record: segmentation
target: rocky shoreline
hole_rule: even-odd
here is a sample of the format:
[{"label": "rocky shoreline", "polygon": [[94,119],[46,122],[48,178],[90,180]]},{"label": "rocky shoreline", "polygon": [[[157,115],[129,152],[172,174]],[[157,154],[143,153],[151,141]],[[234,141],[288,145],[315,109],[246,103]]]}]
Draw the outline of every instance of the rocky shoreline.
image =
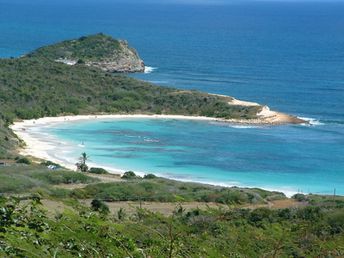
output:
[{"label": "rocky shoreline", "polygon": [[113,55],[106,58],[95,61],[84,61],[80,59],[75,59],[61,58],[54,60],[57,62],[72,66],[78,64],[85,64],[86,66],[99,68],[103,71],[113,73],[135,73],[139,72],[140,73],[145,71],[145,65],[143,60],[139,56],[136,50],[130,47],[129,46],[127,41],[123,40],[118,40],[118,45],[119,43],[118,49],[114,51]]}]

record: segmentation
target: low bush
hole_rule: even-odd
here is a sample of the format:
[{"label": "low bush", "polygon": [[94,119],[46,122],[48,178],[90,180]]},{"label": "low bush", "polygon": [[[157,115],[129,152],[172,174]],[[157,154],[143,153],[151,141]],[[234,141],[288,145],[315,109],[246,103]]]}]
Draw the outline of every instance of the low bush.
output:
[{"label": "low bush", "polygon": [[25,157],[21,157],[21,158],[16,159],[16,163],[21,164],[25,164],[30,165],[31,163],[31,161],[29,159]]},{"label": "low bush", "polygon": [[307,199],[308,199],[306,195],[302,194],[296,194],[292,196],[292,198],[300,202],[307,201]]},{"label": "low bush", "polygon": [[33,174],[33,178],[35,178],[50,184],[84,184],[93,182],[97,181],[97,180],[80,173],[76,172],[66,171],[48,171],[50,172],[43,173],[39,173]]},{"label": "low bush", "polygon": [[133,171],[128,171],[124,173],[121,178],[124,179],[128,180],[132,179],[136,179],[140,178],[140,177],[136,175]]},{"label": "low bush", "polygon": [[59,168],[62,167],[58,164],[51,161],[45,161],[41,162],[41,165],[48,166],[56,166],[54,167]]},{"label": "low bush", "polygon": [[106,174],[110,173],[106,170],[102,168],[93,167],[91,168],[90,168],[88,172],[90,173],[97,174]]},{"label": "low bush", "polygon": [[146,174],[146,176],[145,174],[143,178],[146,179],[153,179],[157,178],[157,176],[153,174]]},{"label": "low bush", "polygon": [[97,211],[103,214],[108,214],[110,212],[109,207],[102,201],[97,199],[93,199],[95,200],[92,200],[91,205],[92,210]]}]

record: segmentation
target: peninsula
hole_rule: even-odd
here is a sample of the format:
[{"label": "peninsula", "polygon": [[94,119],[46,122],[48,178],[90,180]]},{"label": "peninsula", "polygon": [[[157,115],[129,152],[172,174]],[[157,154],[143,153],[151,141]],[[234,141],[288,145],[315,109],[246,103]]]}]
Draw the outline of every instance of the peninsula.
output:
[{"label": "peninsula", "polygon": [[8,153],[9,147],[16,146],[17,141],[7,126],[19,119],[36,119],[44,117],[54,117],[66,115],[97,115],[112,114],[131,115],[135,114],[154,115],[177,115],[197,117],[206,117],[234,123],[257,124],[270,124],[305,123],[305,121],[293,116],[272,111],[267,107],[254,103],[237,100],[231,97],[159,86],[131,78],[119,73],[140,72],[144,71],[144,63],[134,49],[130,47],[126,41],[116,40],[109,36],[102,34],[97,34],[73,40],[64,41],[54,45],[43,47],[19,58],[0,60],[0,119],[1,131],[9,140],[0,144],[2,154]]},{"label": "peninsula", "polygon": [[[0,257],[194,257],[343,257],[344,229],[344,198],[340,196],[328,196],[296,194],[291,198],[287,198],[284,193],[254,188],[225,187],[170,180],[153,174],[139,175],[127,170],[122,176],[112,174],[103,167],[91,167],[87,153],[82,153],[77,164],[79,172],[72,171],[75,163],[68,166],[43,154],[52,146],[46,146],[30,134],[30,127],[69,120],[128,117],[139,117],[218,120],[234,123],[275,125],[290,123],[296,124],[305,123],[302,119],[275,111],[256,103],[239,100],[232,97],[158,86],[128,77],[120,73],[143,72],[144,64],[137,52],[124,41],[116,40],[103,34],[97,34],[44,47],[19,58],[0,60]],[[25,140],[28,148],[23,151]]]},{"label": "peninsula", "polygon": [[40,48],[32,53],[28,54],[29,57],[33,57],[44,58],[51,61],[61,62],[68,65],[83,64],[90,67],[96,67],[106,72],[118,73],[123,72],[129,73],[136,72],[144,72],[145,66],[135,49],[129,47],[128,42],[124,40],[117,40],[101,33],[100,34],[81,37],[75,40],[69,40],[53,45]]}]

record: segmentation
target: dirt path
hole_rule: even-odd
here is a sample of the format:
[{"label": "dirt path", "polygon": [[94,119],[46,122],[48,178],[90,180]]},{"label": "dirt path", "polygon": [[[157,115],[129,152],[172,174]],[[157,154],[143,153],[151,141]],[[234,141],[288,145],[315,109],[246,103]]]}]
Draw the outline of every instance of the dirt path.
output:
[{"label": "dirt path", "polygon": [[[89,177],[96,178],[94,179],[99,179],[101,183],[108,183],[119,182],[123,181],[120,177],[120,175],[112,174],[99,174],[83,173]],[[96,184],[100,182],[93,182],[95,183],[83,184],[62,184],[56,185],[53,187],[57,188],[69,190],[80,189],[92,184]]]},{"label": "dirt path", "polygon": [[[158,212],[165,215],[171,215],[178,207],[182,206],[185,211],[189,211],[198,208],[204,210],[210,208],[218,209],[219,208],[227,209],[236,207],[237,208],[243,208],[254,209],[263,207],[275,209],[292,208],[302,207],[307,205],[307,203],[299,202],[293,199],[286,199],[282,200],[269,201],[267,204],[250,204],[230,206],[223,204],[216,203],[194,202],[177,203],[175,202],[150,202],[130,201],[106,202],[112,214],[116,215],[120,209],[124,209],[128,215],[135,213],[137,208],[143,208],[154,212]],[[41,201],[50,214],[62,213],[66,208],[72,208],[59,201],[45,199]],[[119,175],[109,174],[100,175],[87,173],[86,175],[99,180],[104,183],[119,182],[123,181]],[[63,184],[55,186],[55,187],[69,190],[78,189],[85,187],[90,184]],[[81,204],[90,207],[92,201],[90,198],[85,200],[79,200]]]},{"label": "dirt path", "polygon": [[121,175],[113,174],[98,174],[86,173],[84,174],[90,177],[99,179],[100,181],[104,183],[119,182],[123,181],[120,176]]},{"label": "dirt path", "polygon": [[[174,211],[180,207],[180,206],[187,212],[191,210],[198,209],[205,210],[209,208],[220,209],[218,208],[227,209],[234,207],[222,204],[215,203],[195,202],[178,203],[172,202],[150,202],[128,201],[121,201],[117,202],[106,202],[110,210],[111,214],[116,216],[117,212],[123,208],[127,215],[131,215],[135,213],[138,208],[143,208],[153,212],[157,212],[167,216],[172,215]],[[294,208],[306,206],[308,204],[289,199],[284,200],[280,200],[272,201],[267,204],[248,205],[236,206],[238,208],[243,208],[254,209],[263,207],[275,209],[290,208]],[[66,205],[60,201],[44,199],[42,203],[47,210],[49,214],[54,215],[58,213],[61,213],[67,209],[72,209],[71,207]],[[82,204],[90,208],[92,200],[91,199],[79,200],[81,204]]]}]

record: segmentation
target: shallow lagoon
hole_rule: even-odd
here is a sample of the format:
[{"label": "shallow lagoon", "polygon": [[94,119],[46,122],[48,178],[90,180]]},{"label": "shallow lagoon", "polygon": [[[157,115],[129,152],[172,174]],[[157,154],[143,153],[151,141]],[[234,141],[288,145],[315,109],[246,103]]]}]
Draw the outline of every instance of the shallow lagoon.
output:
[{"label": "shallow lagoon", "polygon": [[287,193],[304,192],[331,194],[335,187],[338,194],[344,194],[344,158],[342,148],[344,144],[343,136],[332,129],[328,131],[327,127],[337,125],[297,126],[260,126],[262,127],[238,125],[206,121],[197,121],[166,119],[128,118],[124,119],[66,122],[39,128],[39,133],[47,134],[61,140],[64,144],[54,150],[55,157],[75,163],[80,153],[85,151],[91,158],[91,162],[98,165],[123,170],[132,170],[143,173],[152,173],[171,178],[227,185],[258,187],[283,191]]},{"label": "shallow lagoon", "polygon": [[[137,49],[147,65],[158,68],[148,73],[134,76],[157,84],[229,95],[242,99],[269,105],[274,110],[315,119],[324,124],[311,127],[293,126],[253,128],[238,128],[227,126],[211,126],[205,122],[152,120],[128,120],[114,123],[86,122],[60,125],[53,130],[44,128],[42,130],[68,141],[71,147],[57,145],[56,156],[74,161],[82,150],[87,151],[94,162],[124,169],[133,169],[145,172],[157,172],[171,177],[209,182],[255,186],[326,193],[332,193],[334,187],[343,195],[344,183],[344,86],[344,62],[343,3],[273,3],[267,2],[239,3],[221,6],[119,4],[115,1],[83,1],[83,6],[73,1],[45,1],[1,0],[0,15],[0,57],[19,56],[44,45],[84,35],[102,32],[127,40]],[[86,145],[83,149],[80,144],[84,139]]]}]

